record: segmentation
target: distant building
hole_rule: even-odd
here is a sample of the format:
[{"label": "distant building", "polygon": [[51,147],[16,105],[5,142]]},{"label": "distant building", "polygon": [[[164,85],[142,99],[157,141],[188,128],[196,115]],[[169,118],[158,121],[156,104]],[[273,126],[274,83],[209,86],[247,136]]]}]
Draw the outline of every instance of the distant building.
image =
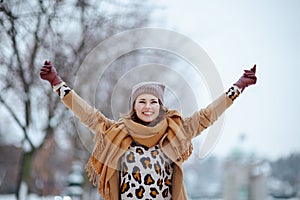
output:
[{"label": "distant building", "polygon": [[232,155],[225,163],[224,169],[223,190],[223,198],[226,200],[248,200],[267,199],[268,193],[268,177],[270,173],[270,166],[268,162],[264,161],[259,161],[250,158],[245,155]]}]

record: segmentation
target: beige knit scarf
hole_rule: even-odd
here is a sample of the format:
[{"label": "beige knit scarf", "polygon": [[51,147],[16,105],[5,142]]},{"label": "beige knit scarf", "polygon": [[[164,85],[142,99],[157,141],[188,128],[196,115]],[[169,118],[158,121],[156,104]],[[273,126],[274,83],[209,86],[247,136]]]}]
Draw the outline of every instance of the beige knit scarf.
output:
[{"label": "beige knit scarf", "polygon": [[169,111],[166,115],[164,119],[159,122],[155,127],[148,127],[127,119],[122,119],[114,124],[104,133],[97,133],[95,136],[95,147],[91,156],[86,165],[86,170],[90,180],[95,186],[98,182],[98,191],[105,199],[109,199],[110,190],[108,182],[113,175],[119,168],[119,159],[125,152],[133,141],[135,141],[148,147],[151,147],[160,143],[160,147],[169,158],[174,161],[182,161],[187,159],[191,154],[192,150],[192,146],[190,138],[187,138],[183,127],[181,115],[176,111]]}]

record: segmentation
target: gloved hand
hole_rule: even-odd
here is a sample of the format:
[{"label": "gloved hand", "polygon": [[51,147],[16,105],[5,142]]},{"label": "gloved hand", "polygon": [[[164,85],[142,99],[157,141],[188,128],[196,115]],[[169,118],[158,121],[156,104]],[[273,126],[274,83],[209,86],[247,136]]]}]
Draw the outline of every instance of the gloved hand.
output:
[{"label": "gloved hand", "polygon": [[62,80],[59,76],[54,66],[52,66],[51,61],[47,61],[47,59],[44,63],[44,64],[40,71],[40,75],[41,79],[46,80],[50,83],[52,87],[56,85],[57,85],[62,82]]},{"label": "gloved hand", "polygon": [[252,85],[256,83],[257,79],[256,74],[255,76],[256,70],[256,65],[255,65],[249,70],[244,70],[244,74],[243,75],[234,85],[235,85],[241,89],[243,90],[241,91],[242,93],[244,89],[250,85]]}]

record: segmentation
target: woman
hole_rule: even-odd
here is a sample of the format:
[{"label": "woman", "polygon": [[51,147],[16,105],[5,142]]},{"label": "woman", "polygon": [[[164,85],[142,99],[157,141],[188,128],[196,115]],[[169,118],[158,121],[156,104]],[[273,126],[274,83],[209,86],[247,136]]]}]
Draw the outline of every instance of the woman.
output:
[{"label": "woman", "polygon": [[175,110],[169,110],[164,107],[164,102],[163,97],[165,86],[159,83],[149,82],[141,83],[133,87],[131,95],[131,112],[127,115],[121,117],[119,121],[114,121],[105,117],[101,112],[89,105],[64,83],[57,73],[50,61],[45,61],[40,73],[41,78],[48,81],[60,97],[62,101],[80,120],[84,124],[95,134],[95,147],[85,168],[91,181],[95,186],[98,185],[98,190],[102,197],[107,200],[130,199],[165,199],[182,200],[187,199],[183,183],[182,163],[191,155],[192,149],[192,145],[191,140],[212,124],[233,102],[246,87],[256,83],[256,65],[250,70],[246,70],[242,77],[225,93],[223,94],[204,109],[197,111],[191,116],[185,119]]}]

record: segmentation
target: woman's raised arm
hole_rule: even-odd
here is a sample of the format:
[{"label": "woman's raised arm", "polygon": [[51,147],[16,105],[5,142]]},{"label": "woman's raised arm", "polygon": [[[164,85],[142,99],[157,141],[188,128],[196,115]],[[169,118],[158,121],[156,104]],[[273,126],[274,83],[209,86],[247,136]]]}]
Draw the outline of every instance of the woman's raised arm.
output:
[{"label": "woman's raised arm", "polygon": [[66,106],[68,108],[72,111],[74,115],[94,133],[100,132],[104,132],[115,122],[107,118],[98,110],[92,107],[75,92],[65,83],[63,81],[59,76],[55,68],[50,61],[46,61],[40,71],[40,75],[41,79],[48,81],[51,85],[53,89],[60,97],[62,101]]},{"label": "woman's raised arm", "polygon": [[254,67],[249,70],[244,70],[244,73],[240,79],[229,88],[227,92],[223,94],[218,98],[208,105],[207,107],[196,112],[189,118],[185,119],[184,124],[186,130],[188,135],[188,137],[192,138],[197,136],[204,130],[210,126],[224,113],[226,109],[230,107],[235,99],[243,92],[245,88],[256,83],[257,79],[256,74],[255,76],[256,70],[256,64]]}]

